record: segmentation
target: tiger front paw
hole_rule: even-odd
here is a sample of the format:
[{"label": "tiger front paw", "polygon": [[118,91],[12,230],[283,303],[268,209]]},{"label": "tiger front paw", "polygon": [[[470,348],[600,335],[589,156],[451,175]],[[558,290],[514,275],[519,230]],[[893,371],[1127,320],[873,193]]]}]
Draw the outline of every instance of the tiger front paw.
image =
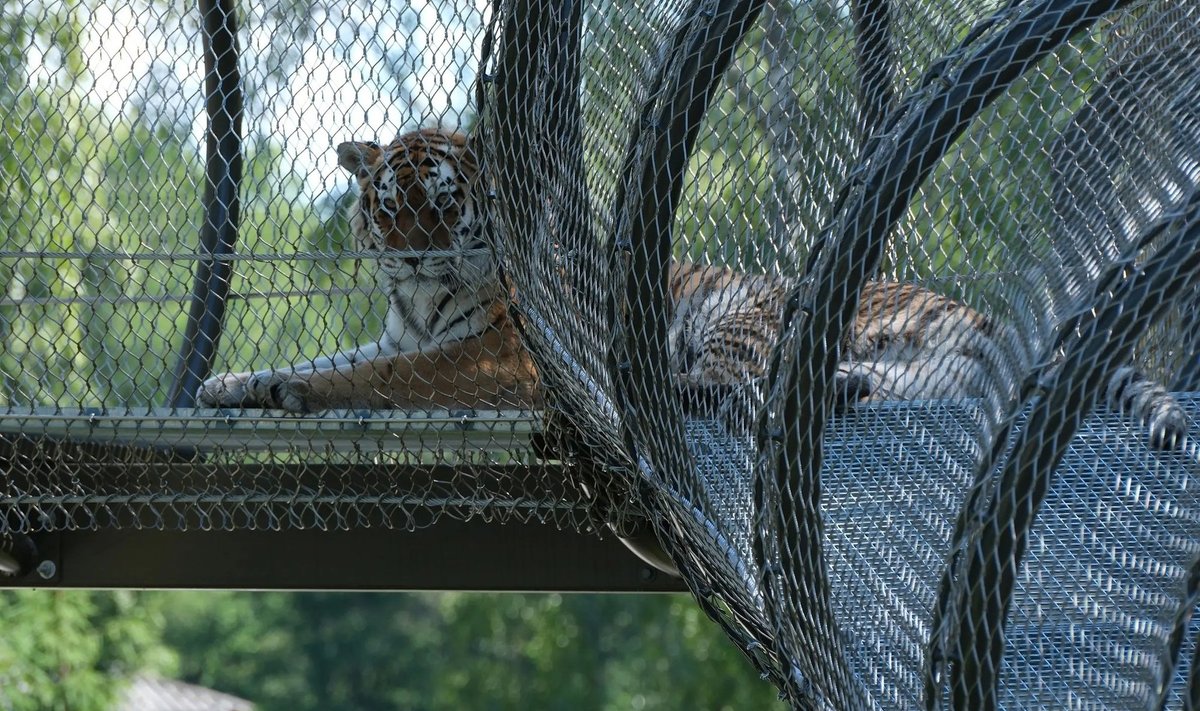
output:
[{"label": "tiger front paw", "polygon": [[266,372],[262,373],[228,373],[210,378],[199,387],[196,394],[197,406],[209,408],[249,408],[278,409],[296,413],[310,413],[310,386],[290,373]]},{"label": "tiger front paw", "polygon": [[1188,418],[1182,407],[1173,397],[1156,407],[1148,419],[1147,425],[1149,430],[1150,443],[1152,447],[1162,450],[1176,450],[1182,448],[1188,431]]},{"label": "tiger front paw", "polygon": [[229,408],[252,407],[248,404],[247,389],[247,382],[252,374],[248,373],[227,373],[208,378],[198,388],[195,394],[196,407],[207,408]]},{"label": "tiger front paw", "polygon": [[834,384],[834,406],[836,411],[845,411],[857,404],[871,399],[875,392],[876,386],[870,375],[847,369],[840,369],[835,373]]}]

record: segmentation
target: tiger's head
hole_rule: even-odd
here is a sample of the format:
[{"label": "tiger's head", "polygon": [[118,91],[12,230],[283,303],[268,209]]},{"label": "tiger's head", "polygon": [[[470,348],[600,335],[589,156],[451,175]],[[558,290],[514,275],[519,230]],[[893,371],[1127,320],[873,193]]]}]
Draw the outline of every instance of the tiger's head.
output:
[{"label": "tiger's head", "polygon": [[385,147],[372,142],[346,142],[336,147],[340,165],[356,176],[362,192],[350,209],[351,228],[360,249],[380,252],[379,267],[388,278],[435,280],[451,285],[470,284],[487,277],[493,263],[484,238],[484,221],[477,195],[478,161],[464,134],[437,129],[423,129],[401,135]]}]

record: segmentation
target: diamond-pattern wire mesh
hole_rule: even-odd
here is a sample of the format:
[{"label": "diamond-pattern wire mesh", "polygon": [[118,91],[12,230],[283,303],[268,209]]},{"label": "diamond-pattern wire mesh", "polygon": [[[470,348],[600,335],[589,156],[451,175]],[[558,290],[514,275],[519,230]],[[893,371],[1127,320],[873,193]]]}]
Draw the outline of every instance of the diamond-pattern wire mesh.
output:
[{"label": "diamond-pattern wire mesh", "polygon": [[[242,528],[393,526],[406,529],[430,523],[443,514],[588,525],[581,492],[540,465],[530,450],[538,415],[527,410],[446,406],[380,413],[354,402],[301,419],[282,411],[192,409],[191,391],[176,393],[190,310],[203,295],[194,282],[203,268],[219,274],[208,294],[225,288],[219,327],[194,336],[201,347],[216,337],[213,373],[286,366],[380,338],[388,308],[388,289],[375,282],[376,255],[357,244],[344,215],[355,191],[334,150],[339,141],[386,139],[423,122],[465,127],[474,120],[469,97],[483,6],[360,2],[334,7],[300,1],[283,6],[201,4],[80,2],[60,6],[7,6],[2,13],[12,49],[3,109],[8,125],[21,128],[6,150],[0,309],[0,414],[7,439],[5,497],[16,529],[107,526]],[[242,138],[239,202],[220,192],[210,201],[205,183],[214,174],[237,172],[227,150],[205,165],[205,141]],[[229,248],[212,259],[213,244],[203,243],[204,224],[222,209],[239,220]],[[210,137],[205,100],[218,79],[240,92],[215,103],[238,127]],[[220,30],[232,27],[237,44],[221,46]]]},{"label": "diamond-pattern wire mesh", "polygon": [[[1141,2],[603,2],[508,1],[492,5],[457,2],[178,6],[157,1],[4,7],[7,77],[0,98],[11,132],[4,162],[0,377],[6,529],[20,531],[73,527],[237,528],[423,526],[444,515],[612,527],[645,543],[648,527],[709,612],[797,707],[1115,708],[1182,707],[1187,692],[1172,660],[1191,660],[1195,633],[1182,634],[1199,548],[1195,444],[1157,441],[1198,416],[1190,397],[1167,398],[1155,383],[1195,389],[1195,221],[1200,15],[1193,3]],[[510,311],[511,324],[535,359],[545,404],[473,397],[451,377],[423,389],[411,357],[346,400],[321,399],[313,369],[218,381],[194,403],[177,366],[187,333],[194,353],[213,352],[212,372],[278,369],[390,338],[428,354],[454,351],[457,334],[415,342],[407,311],[424,291],[464,286],[436,270],[448,262]],[[479,160],[482,174],[456,191],[426,177],[419,194],[394,190],[397,170],[442,169],[423,160],[448,134],[386,146],[419,125],[464,132],[459,161]],[[226,94],[224,144],[205,163],[206,93]],[[368,231],[355,235],[345,209],[362,192]],[[314,371],[350,372],[372,356],[363,349]],[[238,202],[208,188],[235,173],[242,154]],[[428,209],[420,229],[399,227],[405,207]],[[461,229],[436,245],[437,226],[457,219]],[[210,225],[215,205],[240,220]],[[436,290],[437,312],[460,302]]]},{"label": "diamond-pattern wire mesh", "polygon": [[[705,28],[736,26],[739,6],[700,3],[676,18],[673,37],[644,41],[630,60],[630,18],[619,24],[624,84],[604,94],[571,94],[573,70],[562,71],[571,18],[517,2],[495,51],[488,132],[506,260],[548,389],[580,430],[566,436],[604,462],[625,454],[659,532],[699,597],[797,705],[910,707],[944,684],[947,702],[962,708],[1152,706],[1171,677],[1169,639],[1196,544],[1195,500],[1186,476],[1165,486],[1181,518],[1169,553],[1153,554],[1158,579],[1132,583],[1159,604],[1127,614],[1113,594],[1139,555],[1118,503],[1086,496],[1087,485],[1054,488],[1046,506],[1095,512],[1103,521],[1045,516],[1047,530],[1002,529],[1013,542],[979,541],[974,517],[1035,508],[1044,496],[1022,488],[995,491],[1005,460],[1041,488],[1051,481],[1012,452],[985,456],[1008,437],[1010,417],[1038,388],[1106,369],[1113,380],[1051,407],[1064,426],[1103,394],[1120,406],[1124,356],[1077,353],[1074,369],[1054,369],[1074,327],[1116,287],[1161,241],[1141,241],[1154,224],[1185,206],[1195,174],[1190,130],[1193,12],[1152,4],[1094,22],[1116,5],[1053,3],[971,9],[889,6],[897,33],[895,71],[907,103],[863,145],[851,51],[826,50],[854,32],[854,14],[770,6],[734,60],[695,140],[669,254],[784,279],[754,281],[754,298],[782,311],[771,289],[786,290],[822,236],[824,251],[809,272],[831,285],[823,292],[803,281],[797,297],[817,339],[785,365],[799,372],[799,404],[759,423],[762,389],[712,401],[686,391],[683,402],[706,415],[682,432],[662,358],[685,375],[722,347],[747,363],[755,325],[719,323],[689,299],[679,263],[669,263],[652,207],[675,202],[670,150],[694,125],[674,91],[706,56]],[[815,345],[836,343],[837,306],[856,300],[855,274],[871,275],[881,274],[974,304],[987,319],[942,322],[932,316],[960,309],[921,292],[871,292],[841,368],[805,374]],[[978,403],[965,409],[859,407],[845,420],[877,433],[897,411],[907,425],[893,441],[838,428],[820,439],[825,407],[804,397],[827,390],[832,401],[860,395],[865,386],[876,399],[946,397]],[[1157,310],[1158,329],[1136,335],[1144,376],[1168,382],[1194,354],[1186,320]],[[1163,471],[1112,454],[1111,435],[1090,425],[1073,455],[1091,466],[1117,463],[1108,491],[1145,490]],[[1031,555],[1011,604],[1002,586],[976,595],[958,560],[970,554],[1003,565],[1029,549]],[[873,321],[895,316],[911,303],[920,328],[956,330],[939,350],[915,341],[937,333],[869,332]],[[868,533],[851,539],[838,531],[833,513],[874,496],[885,511],[853,517]],[[710,274],[706,289],[732,321],[745,314],[745,295]],[[935,479],[897,494],[880,482],[914,460]],[[557,158],[580,152],[616,180],[583,182]],[[592,205],[599,222],[563,230],[580,198]],[[1118,442],[1148,457],[1151,433],[1130,427]],[[1012,645],[998,658],[984,645],[1010,618]],[[1147,87],[1136,110],[1123,111],[1121,82]],[[1057,441],[1051,429],[1016,442],[1032,451]],[[1104,537],[1080,534],[1097,526],[1118,528],[1101,552],[1086,552]],[[954,527],[977,468],[983,473],[963,523]],[[616,119],[631,138],[594,147]],[[588,126],[590,101],[607,109],[605,129]],[[1187,232],[1187,220],[1155,227],[1160,238]],[[822,462],[814,442],[826,442],[821,483],[803,473]],[[1117,123],[1113,117],[1145,110],[1157,121]],[[939,583],[954,540],[960,548],[946,581]],[[842,596],[861,586],[876,592],[870,602]],[[1033,553],[1060,545],[1067,550],[1048,562]],[[918,524],[919,535],[896,537],[904,522]],[[1083,568],[1082,587],[1057,582]],[[612,112],[613,97],[631,97],[622,112]],[[1172,462],[1190,472],[1194,452]],[[939,60],[978,21],[961,48]],[[783,439],[774,458],[760,447]],[[1068,456],[1060,477],[1081,466]],[[1047,613],[1046,584],[1059,615]],[[860,556],[857,569],[834,565]],[[1151,649],[1129,663],[1131,648]],[[1105,627],[1114,614],[1131,621]],[[1165,52],[1179,61],[1154,64]]]}]

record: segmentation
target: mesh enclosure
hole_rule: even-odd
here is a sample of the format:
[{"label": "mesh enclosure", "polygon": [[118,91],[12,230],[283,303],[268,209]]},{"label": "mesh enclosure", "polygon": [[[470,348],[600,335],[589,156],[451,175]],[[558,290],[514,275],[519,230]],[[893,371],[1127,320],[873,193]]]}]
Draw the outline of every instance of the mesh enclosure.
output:
[{"label": "mesh enclosure", "polygon": [[[539,417],[516,403],[435,402],[426,407],[385,408],[356,395],[296,418],[296,407],[260,410],[271,402],[197,402],[198,387],[217,373],[312,367],[314,359],[380,341],[388,318],[389,282],[377,278],[379,255],[355,235],[345,212],[359,191],[338,161],[338,142],[384,136],[431,121],[467,126],[475,119],[468,100],[483,10],[474,6],[387,6],[366,2],[347,7],[83,2],[60,6],[14,5],[3,10],[9,55],[3,112],[18,134],[6,152],[0,315],[0,430],[4,431],[5,499],[11,526],[23,531],[65,527],[245,528],[390,526],[408,528],[430,524],[445,512],[586,526],[585,494],[539,464],[530,447]],[[393,47],[393,33],[406,33],[407,40]]]},{"label": "mesh enclosure", "polygon": [[565,3],[542,0],[243,4],[207,0],[194,7],[151,1],[6,6],[4,190],[0,260],[0,538],[15,550],[21,534],[67,528],[420,528],[448,515],[615,532],[640,554],[682,576],[700,603],[795,708],[1199,708],[1194,609],[1200,587],[1199,453],[1189,432],[1200,413],[1196,318],[1200,257],[1200,8],[1189,2],[1038,0],[1028,2],[707,0]]}]

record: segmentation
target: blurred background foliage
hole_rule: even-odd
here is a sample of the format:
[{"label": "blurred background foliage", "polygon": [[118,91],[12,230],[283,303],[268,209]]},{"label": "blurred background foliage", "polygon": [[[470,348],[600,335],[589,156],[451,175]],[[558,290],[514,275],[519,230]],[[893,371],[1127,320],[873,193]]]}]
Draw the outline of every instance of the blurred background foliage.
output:
[{"label": "blurred background foliage", "polygon": [[784,708],[771,685],[759,679],[752,666],[685,595],[611,595],[404,593],[37,591],[0,591],[0,709],[105,711],[136,671],[160,674],[240,696],[264,711],[359,709],[626,711],[632,709],[726,710]]}]

